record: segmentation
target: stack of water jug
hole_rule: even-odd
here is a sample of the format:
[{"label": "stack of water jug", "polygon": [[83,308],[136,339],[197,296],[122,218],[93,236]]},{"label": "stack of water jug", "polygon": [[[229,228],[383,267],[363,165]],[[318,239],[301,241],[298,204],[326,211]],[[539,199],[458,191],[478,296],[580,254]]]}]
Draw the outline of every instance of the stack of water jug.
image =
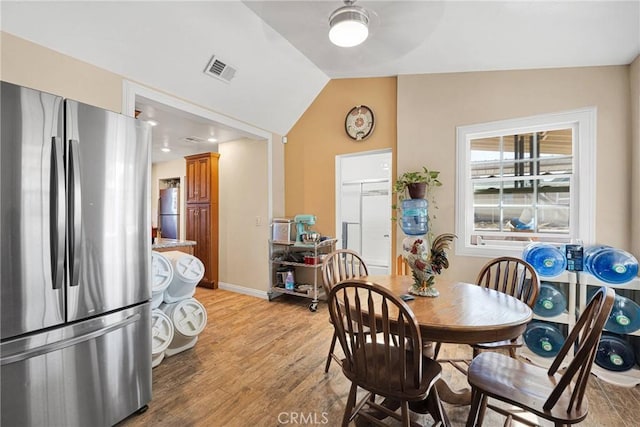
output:
[{"label": "stack of water jug", "polygon": [[[593,276],[605,284],[616,285],[617,295],[598,348],[595,363],[605,369],[612,371],[625,371],[630,369],[636,364],[636,358],[640,363],[640,342],[636,346],[636,356],[632,346],[622,335],[630,334],[640,330],[640,307],[635,301],[620,294],[624,293],[631,294],[634,290],[626,290],[617,285],[625,285],[638,276],[638,260],[628,252],[608,246],[598,245],[585,248],[582,266],[584,272]],[[543,357],[555,357],[563,344],[567,330],[567,325],[561,325],[540,321],[532,321],[524,334],[525,343],[536,354]],[[534,267],[541,278],[558,276],[566,269],[568,261],[565,248],[545,243],[533,243],[526,247],[522,257]],[[539,295],[533,310],[538,317],[554,317],[564,312],[567,305],[566,295],[556,286],[542,282]],[[587,302],[598,288],[589,286],[586,297]]]},{"label": "stack of water jug", "polygon": [[157,252],[153,251],[152,256],[152,367],[158,366],[165,357],[169,357],[191,348],[196,344],[199,335],[207,324],[207,316],[206,309],[193,297],[197,285],[204,275],[204,265],[199,259],[189,254],[177,251]]}]

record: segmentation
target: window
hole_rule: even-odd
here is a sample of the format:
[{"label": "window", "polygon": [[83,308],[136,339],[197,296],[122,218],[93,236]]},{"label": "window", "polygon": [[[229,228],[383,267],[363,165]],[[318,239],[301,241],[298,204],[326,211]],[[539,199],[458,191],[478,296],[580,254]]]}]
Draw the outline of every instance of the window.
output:
[{"label": "window", "polygon": [[457,129],[457,162],[458,172],[456,214],[457,254],[482,256],[519,255],[524,247],[532,241],[566,243],[579,238],[586,244],[593,243],[595,224],[595,136],[596,108],[587,109],[459,127]]}]

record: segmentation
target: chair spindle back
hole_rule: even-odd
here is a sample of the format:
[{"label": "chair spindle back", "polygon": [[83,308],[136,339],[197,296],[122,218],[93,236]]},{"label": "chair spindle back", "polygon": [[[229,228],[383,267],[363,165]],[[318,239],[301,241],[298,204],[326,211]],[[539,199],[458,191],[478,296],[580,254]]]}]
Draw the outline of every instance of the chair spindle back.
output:
[{"label": "chair spindle back", "polygon": [[[343,371],[350,380],[375,393],[385,395],[395,393],[404,396],[414,396],[424,392],[431,384],[422,384],[422,342],[418,323],[413,313],[406,303],[381,286],[362,280],[346,280],[339,283],[332,288],[329,295],[329,312],[345,356]],[[397,376],[398,369],[402,374]],[[370,333],[364,334],[365,329]]]},{"label": "chair spindle back", "polygon": [[533,308],[539,292],[540,284],[538,276],[534,268],[528,263],[521,259],[513,257],[499,257],[488,262],[481,270],[476,280],[477,284],[483,287],[491,289],[508,294],[520,300],[532,308]]}]

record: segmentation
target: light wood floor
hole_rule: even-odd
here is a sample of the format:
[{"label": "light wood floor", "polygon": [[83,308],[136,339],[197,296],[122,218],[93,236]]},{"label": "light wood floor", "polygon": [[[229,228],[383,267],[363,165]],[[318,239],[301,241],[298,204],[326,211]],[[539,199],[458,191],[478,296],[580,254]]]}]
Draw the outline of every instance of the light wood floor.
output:
[{"label": "light wood floor", "polygon": [[[324,364],[333,330],[329,323],[326,304],[321,302],[317,313],[308,311],[309,299],[283,296],[271,302],[226,291],[197,288],[196,297],[208,310],[208,324],[194,348],[164,360],[153,372],[153,398],[146,413],[133,416],[122,422],[118,427],[151,426],[262,427],[285,426],[340,425],[349,387],[338,366],[333,363],[328,374],[324,374]],[[640,422],[640,388],[621,388],[592,377],[587,393],[591,411],[581,426],[637,426]],[[464,426],[469,408],[445,405],[453,426]],[[456,388],[465,387],[466,379],[447,365],[444,374],[445,379]],[[443,346],[443,356],[460,357],[468,354],[465,346]],[[489,411],[484,426],[502,425],[503,418]],[[431,426],[430,416],[416,414],[415,421]]]}]

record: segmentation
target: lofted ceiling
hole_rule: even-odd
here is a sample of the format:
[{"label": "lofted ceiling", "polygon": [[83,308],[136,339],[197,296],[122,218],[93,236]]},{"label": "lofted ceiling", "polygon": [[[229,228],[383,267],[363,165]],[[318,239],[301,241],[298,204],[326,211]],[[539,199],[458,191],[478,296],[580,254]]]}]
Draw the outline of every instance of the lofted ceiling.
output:
[{"label": "lofted ceiling", "polygon": [[[344,4],[340,1],[45,1],[0,2],[2,30],[267,131],[285,136],[330,79],[454,72],[629,64],[640,53],[640,1],[358,1],[371,15],[370,38],[361,46],[346,49],[331,45],[327,36],[329,13]],[[202,73],[213,55],[237,71],[229,83]],[[182,134],[193,134],[203,123],[194,123],[193,130],[184,129],[170,137],[178,139]],[[139,105],[147,115],[147,107],[156,114],[163,108],[157,105]],[[245,136],[216,126],[231,139]]]}]

